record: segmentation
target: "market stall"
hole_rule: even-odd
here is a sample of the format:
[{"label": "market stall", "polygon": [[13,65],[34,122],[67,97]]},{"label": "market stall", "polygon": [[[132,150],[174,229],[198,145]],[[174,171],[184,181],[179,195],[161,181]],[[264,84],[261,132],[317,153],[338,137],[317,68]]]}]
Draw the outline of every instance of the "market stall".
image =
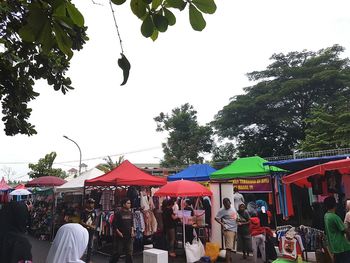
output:
[{"label": "market stall", "polygon": [[[213,213],[216,214],[221,207],[223,198],[229,198],[234,205],[233,192],[233,188],[237,187],[240,193],[244,193],[247,198],[248,194],[255,194],[255,199],[259,199],[271,205],[270,207],[274,208],[276,203],[274,199],[274,183],[272,174],[279,173],[285,173],[285,170],[272,166],[263,166],[267,161],[257,155],[253,157],[239,158],[229,165],[215,172],[210,175],[210,188],[215,196],[220,197],[214,199],[213,206]],[[221,227],[217,224],[213,224],[212,232],[213,234],[213,241],[222,245]],[[255,200],[245,200],[249,202],[250,201],[255,202]],[[267,206],[265,210],[269,210]],[[275,215],[274,211],[271,212]]]},{"label": "market stall", "polygon": [[194,164],[192,165],[191,165],[187,168],[173,175],[171,175],[167,177],[168,181],[174,181],[183,179],[186,180],[200,182],[208,182],[210,179],[210,174],[211,174],[217,170],[213,168],[210,165],[206,164]]},{"label": "market stall", "polygon": [[[185,180],[177,180],[179,181],[170,182],[165,185],[155,192],[155,196],[170,197],[174,197],[176,198],[181,197],[183,201],[185,197],[202,197],[207,196],[211,198],[213,195],[213,193],[205,187],[200,184],[196,182]],[[183,206],[181,206],[182,214],[183,215],[182,222],[182,243],[185,248],[185,239],[186,241],[185,232],[185,221],[183,210]],[[197,228],[205,228],[205,226],[198,225]]]},{"label": "market stall", "polygon": [[67,182],[61,178],[53,176],[43,176],[34,179],[28,182],[25,186],[33,188],[33,209],[31,212],[31,227],[30,232],[39,239],[46,240],[52,239],[54,235],[54,225],[55,203],[55,188]]},{"label": "market stall", "polygon": [[148,239],[156,230],[155,223],[155,217],[153,213],[153,208],[159,206],[152,196],[152,186],[158,187],[166,184],[166,179],[153,176],[144,172],[125,159],[118,167],[103,175],[89,180],[85,180],[84,189],[85,196],[94,199],[99,207],[98,220],[98,229],[97,233],[100,246],[98,249],[106,253],[110,254],[107,248],[113,238],[113,232],[110,220],[114,215],[114,211],[120,203],[119,201],[126,196],[131,199],[134,215],[137,220],[136,237],[134,245],[143,250],[143,240]]},{"label": "market stall", "polygon": [[9,193],[12,188],[7,184],[3,176],[0,182],[0,209],[1,209],[2,204],[9,202]]}]

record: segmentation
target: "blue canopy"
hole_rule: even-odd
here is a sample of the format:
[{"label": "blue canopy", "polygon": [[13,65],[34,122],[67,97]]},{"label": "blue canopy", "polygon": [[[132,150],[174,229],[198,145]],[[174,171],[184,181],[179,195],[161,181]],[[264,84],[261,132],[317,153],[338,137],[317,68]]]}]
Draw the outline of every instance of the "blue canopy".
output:
[{"label": "blue canopy", "polygon": [[206,164],[194,164],[192,165],[191,165],[187,168],[173,175],[168,176],[168,181],[174,181],[184,179],[192,181],[209,181],[209,175],[217,170],[215,169],[210,166]]},{"label": "blue canopy", "polygon": [[264,163],[264,165],[274,166],[283,169],[288,170],[292,172],[299,171],[310,167],[328,162],[347,158],[349,156],[347,155],[340,155],[336,156],[330,156],[318,157],[308,158],[298,159],[294,159],[279,161],[273,161]]}]

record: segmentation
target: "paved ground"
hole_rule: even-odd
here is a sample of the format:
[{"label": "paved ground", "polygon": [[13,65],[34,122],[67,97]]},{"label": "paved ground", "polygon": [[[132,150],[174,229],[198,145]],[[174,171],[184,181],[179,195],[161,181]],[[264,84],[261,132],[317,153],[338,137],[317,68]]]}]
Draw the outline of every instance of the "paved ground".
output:
[{"label": "paved ground", "polygon": [[[33,262],[36,263],[45,263],[46,258],[49,250],[50,248],[50,242],[46,241],[41,241],[34,238],[30,236],[27,237],[30,241],[32,245]],[[95,254],[93,257],[92,263],[108,263],[108,257],[100,254]],[[181,255],[181,251],[178,251],[178,257],[174,259],[170,258],[169,259],[169,263],[175,263],[186,262],[186,260],[184,254]],[[242,260],[242,255],[240,254],[236,254],[234,259],[233,262],[236,263],[252,263],[253,261],[251,257],[247,260]],[[134,257],[134,262],[137,263],[142,263],[143,261],[143,257],[142,253],[140,253]],[[124,262],[123,258],[118,262]]]}]

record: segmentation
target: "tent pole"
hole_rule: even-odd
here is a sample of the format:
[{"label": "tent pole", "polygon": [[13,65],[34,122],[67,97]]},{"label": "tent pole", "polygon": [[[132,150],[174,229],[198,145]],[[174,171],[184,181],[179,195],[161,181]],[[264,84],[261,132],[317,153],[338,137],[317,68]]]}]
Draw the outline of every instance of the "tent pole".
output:
[{"label": "tent pole", "polygon": [[272,210],[275,224],[275,228],[277,231],[277,217],[276,213],[277,213],[276,203],[276,199],[274,185],[274,180],[276,180],[276,179],[272,174],[270,169],[270,181],[272,189],[272,199],[273,205]]},{"label": "tent pole", "polygon": [[180,206],[181,205],[182,214],[183,230],[183,247],[185,250],[185,230],[184,215],[183,202],[184,198],[182,196],[181,202]]}]

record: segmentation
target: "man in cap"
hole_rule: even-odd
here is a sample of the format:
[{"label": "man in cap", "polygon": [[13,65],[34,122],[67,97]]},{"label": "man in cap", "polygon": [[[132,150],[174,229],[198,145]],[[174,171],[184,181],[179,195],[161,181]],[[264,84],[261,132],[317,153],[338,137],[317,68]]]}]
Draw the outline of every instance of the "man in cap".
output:
[{"label": "man in cap", "polygon": [[91,198],[89,198],[86,202],[86,206],[84,211],[81,214],[81,225],[85,227],[88,230],[89,234],[88,248],[87,249],[86,257],[85,261],[88,263],[90,262],[92,251],[93,239],[95,231],[96,225],[96,217],[97,217],[96,213],[94,209],[95,204],[95,200]]}]

